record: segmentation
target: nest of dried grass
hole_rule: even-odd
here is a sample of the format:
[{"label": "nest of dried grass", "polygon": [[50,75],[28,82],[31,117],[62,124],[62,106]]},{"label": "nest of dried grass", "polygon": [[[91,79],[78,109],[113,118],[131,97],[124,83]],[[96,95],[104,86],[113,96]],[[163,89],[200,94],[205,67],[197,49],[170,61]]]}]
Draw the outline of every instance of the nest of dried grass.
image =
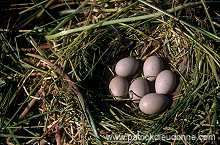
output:
[{"label": "nest of dried grass", "polygon": [[[97,144],[149,144],[153,143],[188,144],[206,144],[210,143],[217,144],[219,129],[219,68],[220,64],[219,45],[219,15],[216,1],[175,1],[170,2],[162,1],[126,1],[120,0],[92,1],[86,0],[82,2],[46,0],[44,1],[35,1],[31,3],[21,2],[4,3],[2,11],[10,15],[3,17],[5,21],[1,25],[1,80],[0,107],[1,105],[0,134],[2,143],[15,144]],[[114,75],[112,67],[119,59],[130,56],[140,59],[144,59],[153,54],[162,57],[168,63],[167,67],[176,73],[178,82],[174,92],[169,96],[172,100],[165,112],[154,115],[146,115],[141,112],[136,105],[127,99],[120,101],[112,99],[108,91],[109,78]],[[147,136],[152,135],[186,135],[195,136],[197,139],[177,138],[170,139],[152,138],[137,138],[137,135]],[[202,136],[210,137],[208,138],[198,139]]]}]

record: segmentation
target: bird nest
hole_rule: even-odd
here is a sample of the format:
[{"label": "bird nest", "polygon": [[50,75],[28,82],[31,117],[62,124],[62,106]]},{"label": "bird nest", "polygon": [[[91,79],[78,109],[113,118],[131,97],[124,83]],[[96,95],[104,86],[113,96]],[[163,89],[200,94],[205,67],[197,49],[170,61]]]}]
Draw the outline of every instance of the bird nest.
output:
[{"label": "bird nest", "polygon": [[[168,143],[176,144],[205,144],[210,143],[217,144],[219,120],[219,68],[220,64],[219,45],[219,13],[217,13],[217,1],[193,1],[186,3],[179,1],[168,2],[164,1],[127,1],[121,0],[91,1],[87,0],[74,2],[69,0],[62,1],[46,0],[31,3],[12,1],[2,4],[3,21],[1,25],[1,58],[0,62],[1,78],[0,99],[1,103],[0,122],[1,129],[0,134],[2,143],[13,144],[113,144]],[[117,61],[125,57],[132,57],[143,60],[152,55],[156,55],[162,58],[166,64],[165,67],[175,72],[177,79],[177,84],[174,90],[168,95],[171,101],[163,112],[152,115],[147,115],[141,112],[136,104],[129,99],[116,100],[109,92],[108,85],[110,80],[115,74],[113,67]]]}]

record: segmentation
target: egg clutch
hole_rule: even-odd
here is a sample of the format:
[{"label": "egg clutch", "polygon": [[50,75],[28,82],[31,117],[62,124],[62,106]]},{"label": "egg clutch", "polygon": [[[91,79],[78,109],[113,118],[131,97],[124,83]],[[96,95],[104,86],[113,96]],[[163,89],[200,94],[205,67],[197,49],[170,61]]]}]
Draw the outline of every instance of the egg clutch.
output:
[{"label": "egg clutch", "polygon": [[[169,100],[166,95],[170,93],[174,89],[176,82],[176,78],[174,74],[171,70],[163,70],[163,61],[159,57],[155,56],[150,56],[144,61],[143,66],[139,66],[142,64],[136,59],[131,57],[124,58],[117,62],[115,69],[117,76],[112,79],[109,84],[109,90],[112,95],[117,99],[124,99],[129,95],[130,99],[135,103],[139,103],[139,107],[142,112],[149,115],[158,113],[164,110],[168,104]],[[135,78],[129,83],[127,79],[131,77]],[[137,73],[141,73],[143,77],[136,77]],[[143,69],[140,71],[137,69],[139,68]]]}]

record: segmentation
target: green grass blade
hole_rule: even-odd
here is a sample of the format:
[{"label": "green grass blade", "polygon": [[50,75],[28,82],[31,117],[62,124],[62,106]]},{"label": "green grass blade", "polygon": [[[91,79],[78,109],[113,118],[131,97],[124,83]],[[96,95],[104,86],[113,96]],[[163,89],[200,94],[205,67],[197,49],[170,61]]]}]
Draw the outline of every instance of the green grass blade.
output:
[{"label": "green grass blade", "polygon": [[201,0],[203,6],[209,20],[212,28],[213,30],[213,32],[216,36],[217,34],[217,32],[214,25],[209,13],[207,8],[205,4],[205,1],[203,0]]},{"label": "green grass blade", "polygon": [[[164,14],[163,12],[164,12],[163,10],[162,12],[158,12],[153,14],[146,15],[134,17],[125,18],[113,20],[107,21],[102,22],[102,21],[96,24],[90,24],[90,25],[77,28],[68,30],[62,31],[53,35],[46,35],[45,37],[47,40],[54,39],[58,37],[59,37],[73,33],[87,30],[94,28],[100,27],[103,26],[116,24],[121,23],[128,22],[132,22],[140,20],[148,19],[158,17]],[[180,10],[185,8],[184,5],[183,6],[179,6],[174,8],[169,9],[165,12],[168,14],[168,13],[172,13],[172,12]],[[199,4],[201,3],[195,3],[195,5]],[[187,3],[186,5],[188,5]],[[122,9],[121,11],[123,11]]]},{"label": "green grass blade", "polygon": [[188,26],[194,29],[208,37],[218,42],[220,42],[220,37],[217,36],[207,31],[200,28],[189,23],[182,20],[181,20],[173,15],[168,13],[168,11],[164,11],[156,7],[149,3],[142,0],[137,0],[139,1],[156,10],[157,10],[162,13],[176,20],[177,21],[178,21],[183,24]]}]

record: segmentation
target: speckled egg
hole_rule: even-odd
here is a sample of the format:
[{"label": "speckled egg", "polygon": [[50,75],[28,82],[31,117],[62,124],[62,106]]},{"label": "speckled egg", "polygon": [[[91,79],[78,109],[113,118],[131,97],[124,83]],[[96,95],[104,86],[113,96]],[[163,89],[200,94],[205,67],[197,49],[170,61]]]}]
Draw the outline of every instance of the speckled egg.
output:
[{"label": "speckled egg", "polygon": [[118,76],[125,77],[131,76],[137,71],[139,63],[138,60],[134,59],[136,58],[126,57],[128,58],[124,58],[119,61],[116,65],[115,67],[115,71]]},{"label": "speckled egg", "polygon": [[176,78],[174,73],[170,70],[165,70],[161,72],[160,72],[156,79],[155,83],[155,87],[156,93],[162,94],[166,94],[170,93],[175,86],[176,82]]},{"label": "speckled egg", "polygon": [[129,96],[133,102],[138,103],[142,97],[148,93],[149,93],[149,88],[148,84],[146,80],[142,78],[137,78],[139,79],[134,80],[131,84],[129,88]]},{"label": "speckled egg", "polygon": [[149,115],[158,113],[164,110],[168,104],[169,102],[168,98],[165,95],[161,94],[153,93],[151,93],[146,95],[140,100],[139,105],[139,107],[142,112],[146,114],[150,114]]},{"label": "speckled egg", "polygon": [[151,56],[147,58],[144,63],[143,70],[144,76],[148,79],[146,80],[153,81],[154,81],[159,73],[163,70],[163,64],[162,60],[159,57],[155,56]]},{"label": "speckled egg", "polygon": [[114,96],[118,96],[115,98],[120,99],[121,99],[125,97],[127,92],[128,92],[128,88],[129,86],[128,81],[124,78],[120,76],[118,76],[114,77],[110,82],[109,85],[109,89],[110,93]]}]

